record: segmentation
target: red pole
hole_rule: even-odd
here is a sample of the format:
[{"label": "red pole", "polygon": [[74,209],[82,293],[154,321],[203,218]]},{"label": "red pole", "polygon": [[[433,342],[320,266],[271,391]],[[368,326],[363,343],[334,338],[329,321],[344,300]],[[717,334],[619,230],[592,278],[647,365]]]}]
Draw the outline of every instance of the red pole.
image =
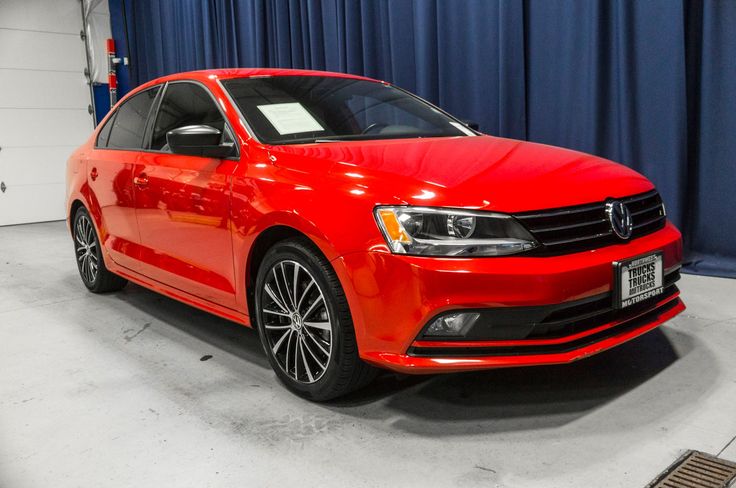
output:
[{"label": "red pole", "polygon": [[110,107],[113,107],[117,101],[117,78],[114,59],[115,57],[115,41],[111,38],[107,40],[108,68],[108,81],[109,85]]}]

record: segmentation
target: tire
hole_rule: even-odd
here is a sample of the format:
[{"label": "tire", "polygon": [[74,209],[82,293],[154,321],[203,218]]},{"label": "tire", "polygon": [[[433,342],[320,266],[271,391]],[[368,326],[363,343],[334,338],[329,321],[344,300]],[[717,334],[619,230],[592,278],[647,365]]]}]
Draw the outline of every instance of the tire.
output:
[{"label": "tire", "polygon": [[85,286],[94,293],[103,293],[121,290],[127,284],[127,280],[112,273],[106,267],[102,255],[100,242],[90,215],[84,207],[80,207],[75,214],[72,228],[76,259],[79,272]]},{"label": "tire", "polygon": [[276,244],[266,254],[259,268],[256,282],[255,299],[258,329],[262,344],[272,367],[279,378],[290,390],[303,397],[315,401],[325,401],[341,396],[365,386],[375,377],[376,370],[359,358],[350,310],[344,292],[334,271],[329,263],[308,239],[289,239]]}]

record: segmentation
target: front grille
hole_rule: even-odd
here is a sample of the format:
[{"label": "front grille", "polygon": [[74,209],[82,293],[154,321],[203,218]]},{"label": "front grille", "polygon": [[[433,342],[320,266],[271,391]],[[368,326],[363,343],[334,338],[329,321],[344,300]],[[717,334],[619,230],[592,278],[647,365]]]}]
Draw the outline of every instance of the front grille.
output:
[{"label": "front grille", "polygon": [[[535,255],[557,255],[589,250],[627,241],[623,241],[613,234],[605,209],[606,202],[554,209],[512,215],[527,228],[542,246],[529,252]],[[632,214],[633,230],[631,240],[647,235],[664,227],[666,219],[662,200],[657,191],[653,191],[620,199],[628,208]]]}]

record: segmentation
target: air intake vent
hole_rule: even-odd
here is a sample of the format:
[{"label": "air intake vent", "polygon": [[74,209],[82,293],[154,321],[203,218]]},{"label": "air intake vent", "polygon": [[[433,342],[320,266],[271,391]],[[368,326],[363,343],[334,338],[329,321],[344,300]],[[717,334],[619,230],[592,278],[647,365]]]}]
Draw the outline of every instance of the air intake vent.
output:
[{"label": "air intake vent", "polygon": [[[530,213],[522,213],[514,215],[534,236],[543,245],[530,253],[538,255],[557,255],[594,249],[613,244],[627,242],[620,239],[613,234],[605,209],[605,201],[593,204],[554,209]],[[655,190],[642,194],[620,199],[628,208],[632,216],[633,230],[630,240],[649,234],[664,227],[666,219],[664,208],[661,198]]]}]

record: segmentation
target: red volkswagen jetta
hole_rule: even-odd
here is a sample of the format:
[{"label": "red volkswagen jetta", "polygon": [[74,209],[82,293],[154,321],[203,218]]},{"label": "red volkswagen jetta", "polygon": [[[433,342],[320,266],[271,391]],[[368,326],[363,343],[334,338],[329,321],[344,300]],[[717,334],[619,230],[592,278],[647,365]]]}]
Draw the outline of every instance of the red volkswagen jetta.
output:
[{"label": "red volkswagen jetta", "polygon": [[289,388],[308,398],[325,401],[367,384],[377,367],[408,373],[431,373],[570,362],[610,348],[651,330],[685,309],[675,285],[681,260],[681,234],[666,218],[663,202],[650,180],[621,165],[574,151],[480,134],[436,107],[388,83],[345,74],[291,70],[237,69],[176,74],[145,83],[118,103],[89,139],[68,161],[68,216],[81,278],[92,292],[118,291],[128,280],[257,330],[274,371]]}]

